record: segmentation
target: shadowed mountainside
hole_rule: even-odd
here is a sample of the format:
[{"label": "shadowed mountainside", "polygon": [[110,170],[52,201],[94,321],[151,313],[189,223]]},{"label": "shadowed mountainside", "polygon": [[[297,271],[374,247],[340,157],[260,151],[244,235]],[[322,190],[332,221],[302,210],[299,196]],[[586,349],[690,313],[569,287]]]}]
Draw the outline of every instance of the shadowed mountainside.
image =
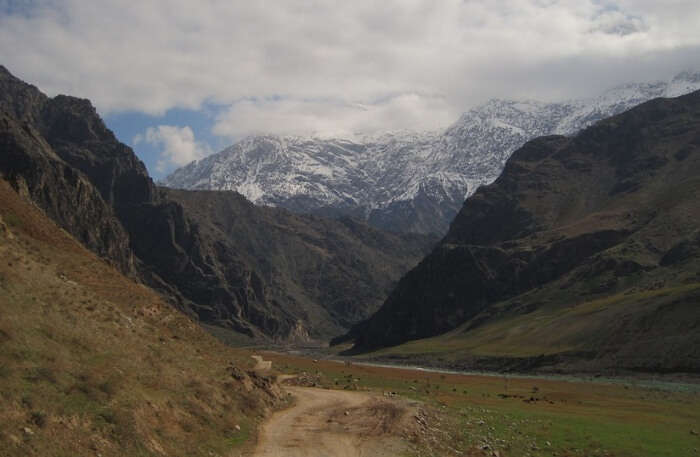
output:
[{"label": "shadowed mountainside", "polygon": [[[313,336],[334,336],[367,317],[378,308],[402,274],[417,263],[432,240],[424,235],[396,234],[385,232],[348,218],[334,220],[311,216],[300,216],[281,209],[255,206],[238,193],[223,191],[189,191],[162,189],[166,197],[182,206],[189,217],[198,224],[203,244],[237,253],[241,260],[258,274],[265,294],[283,302],[285,311],[298,318]],[[225,271],[236,266],[222,255],[220,268]]]},{"label": "shadowed mountainside", "polygon": [[[592,126],[573,138],[554,136],[535,139],[514,153],[498,180],[476,192],[465,203],[442,242],[414,269],[405,276],[376,315],[355,327],[348,337],[355,337],[355,351],[364,351],[419,340],[384,352],[401,358],[411,354],[434,359],[445,354],[445,363],[460,367],[529,368],[522,360],[530,358],[531,365],[559,365],[581,369],[611,367],[658,371],[700,371],[700,270],[698,222],[700,218],[700,91],[675,99],[657,99]],[[444,337],[421,340],[448,332]]]}]

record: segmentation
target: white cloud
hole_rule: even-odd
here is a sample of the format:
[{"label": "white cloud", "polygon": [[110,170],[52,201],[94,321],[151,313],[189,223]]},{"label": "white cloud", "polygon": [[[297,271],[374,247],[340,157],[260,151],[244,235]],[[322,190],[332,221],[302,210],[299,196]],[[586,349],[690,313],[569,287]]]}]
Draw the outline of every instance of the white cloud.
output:
[{"label": "white cloud", "polygon": [[395,95],[367,104],[349,103],[342,100],[313,100],[283,99],[243,100],[234,104],[217,118],[213,130],[215,134],[232,138],[267,132],[274,126],[274,132],[280,134],[345,137],[349,138],[359,134],[390,130],[431,130],[440,128],[454,120],[444,97],[408,93]]},{"label": "white cloud", "polygon": [[189,126],[181,127],[166,125],[161,125],[156,127],[149,127],[144,134],[136,135],[133,139],[134,144],[146,143],[160,149],[159,153],[160,157],[156,165],[157,171],[163,173],[173,168],[173,166],[179,167],[200,159],[211,153],[207,145],[196,142],[195,137],[192,130]]},{"label": "white cloud", "polygon": [[[347,131],[365,124],[393,127],[401,122],[429,124],[437,117],[431,109],[420,115],[422,104],[433,108],[440,98],[446,113],[437,119],[454,119],[469,106],[494,96],[548,99],[589,94],[623,81],[662,78],[700,60],[700,3],[696,0],[482,0],[385,0],[325,1],[291,0],[275,2],[236,0],[152,0],[137,2],[118,0],[33,0],[25,13],[0,16],[0,54],[5,65],[23,79],[34,82],[50,94],[62,92],[89,97],[101,112],[135,110],[157,115],[173,107],[198,109],[205,102],[232,106],[216,128],[228,134],[237,130],[285,131],[290,122],[309,130],[337,129]],[[406,98],[415,97],[406,107],[411,113],[388,113]],[[363,105],[370,107],[364,120],[352,107]],[[228,117],[249,127],[224,126]]]}]

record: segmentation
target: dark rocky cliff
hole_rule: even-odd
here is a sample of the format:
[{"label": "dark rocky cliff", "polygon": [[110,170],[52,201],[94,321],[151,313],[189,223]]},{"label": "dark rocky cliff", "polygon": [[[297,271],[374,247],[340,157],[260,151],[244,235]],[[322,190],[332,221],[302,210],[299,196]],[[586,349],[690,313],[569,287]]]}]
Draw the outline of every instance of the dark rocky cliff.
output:
[{"label": "dark rocky cliff", "polygon": [[[217,229],[200,210],[207,202],[188,207],[184,193],[177,200],[154,185],[144,166],[129,147],[119,142],[104,124],[89,101],[66,96],[49,97],[0,68],[0,173],[76,238],[125,272],[164,294],[179,309],[208,323],[251,335],[284,339],[313,337],[326,338],[342,331],[377,308],[395,280],[416,262],[430,243],[430,238],[382,234],[361,224],[350,234],[344,222],[324,222],[315,218],[296,218],[281,210],[256,218],[255,232]],[[311,228],[316,225],[324,228],[320,238],[328,238],[327,252],[307,251],[305,268],[290,269],[287,265],[251,261],[262,254],[246,250],[273,244],[282,251],[294,248],[303,234],[289,236],[281,245],[265,241],[265,233],[295,231],[283,225],[290,221]],[[336,282],[321,281],[311,284],[306,276],[321,263],[320,258],[343,259],[343,250],[351,246],[366,257],[348,255],[350,262],[339,261],[348,274],[344,276],[337,271]],[[239,195],[208,193],[215,202],[231,200],[226,210],[236,211],[245,207],[245,214],[229,214],[232,219],[255,219],[258,209],[241,204]],[[357,298],[325,301],[339,284]],[[335,247],[331,241],[339,231],[353,242]],[[253,244],[240,241],[253,233],[261,240]],[[378,246],[368,242],[367,237],[379,239]],[[297,288],[297,293],[288,292],[288,288]],[[381,248],[385,241],[391,250]],[[386,273],[374,276],[379,269]]]},{"label": "dark rocky cliff", "polygon": [[21,194],[31,199],[62,227],[68,231],[89,248],[132,277],[136,275],[134,257],[129,245],[129,237],[112,210],[87,176],[70,166],[57,155],[37,128],[28,121],[20,121],[10,116],[5,111],[0,113],[0,172]]},{"label": "dark rocky cliff", "polygon": [[[677,286],[688,288],[669,309],[674,325],[666,329],[647,329],[656,335],[659,344],[674,338],[681,358],[668,363],[684,366],[689,349],[699,341],[700,308],[694,286],[700,282],[700,260],[697,254],[697,234],[700,211],[700,91],[677,99],[657,99],[590,127],[574,137],[546,137],[533,140],[513,154],[500,178],[468,199],[443,240],[429,256],[403,278],[379,311],[369,320],[357,326],[349,336],[355,338],[355,350],[367,350],[440,334],[463,325],[465,334],[497,319],[531,312],[545,306],[562,308],[586,300],[645,293]],[[621,327],[600,329],[595,338],[580,344],[599,355],[606,340],[606,351],[632,351]],[[637,326],[648,321],[649,308],[629,306],[625,330],[628,334],[644,334]],[[649,347],[639,347],[639,351],[651,351]]]}]

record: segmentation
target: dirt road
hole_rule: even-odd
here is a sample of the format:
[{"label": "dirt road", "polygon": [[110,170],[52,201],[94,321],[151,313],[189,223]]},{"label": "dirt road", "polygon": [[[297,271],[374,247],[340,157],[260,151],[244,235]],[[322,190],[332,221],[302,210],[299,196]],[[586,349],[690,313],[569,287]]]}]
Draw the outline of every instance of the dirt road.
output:
[{"label": "dirt road", "polygon": [[355,457],[359,456],[386,457],[400,455],[407,447],[407,443],[402,437],[408,435],[411,425],[410,419],[412,406],[402,402],[366,393],[289,386],[285,388],[295,397],[296,402],[293,407],[274,414],[263,427],[254,457]]}]

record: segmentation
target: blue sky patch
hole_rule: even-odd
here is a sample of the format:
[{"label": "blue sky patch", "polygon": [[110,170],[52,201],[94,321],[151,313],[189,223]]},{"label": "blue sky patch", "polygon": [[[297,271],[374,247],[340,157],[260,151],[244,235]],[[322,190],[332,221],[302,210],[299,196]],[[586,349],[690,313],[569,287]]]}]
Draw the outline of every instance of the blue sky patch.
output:
[{"label": "blue sky patch", "polygon": [[167,125],[179,127],[189,126],[194,132],[196,141],[207,145],[212,152],[217,152],[234,143],[229,139],[215,135],[211,131],[218,112],[223,108],[217,105],[207,105],[197,111],[177,108],[169,110],[162,116],[154,116],[137,112],[128,112],[103,115],[105,123],[114,133],[120,141],[132,147],[136,154],[145,164],[151,176],[156,180],[163,178],[178,167],[173,165],[164,172],[157,170],[157,164],[162,158],[162,150],[156,145],[143,141],[135,143],[134,138],[138,135],[144,135],[149,127],[157,127],[161,125]]}]

